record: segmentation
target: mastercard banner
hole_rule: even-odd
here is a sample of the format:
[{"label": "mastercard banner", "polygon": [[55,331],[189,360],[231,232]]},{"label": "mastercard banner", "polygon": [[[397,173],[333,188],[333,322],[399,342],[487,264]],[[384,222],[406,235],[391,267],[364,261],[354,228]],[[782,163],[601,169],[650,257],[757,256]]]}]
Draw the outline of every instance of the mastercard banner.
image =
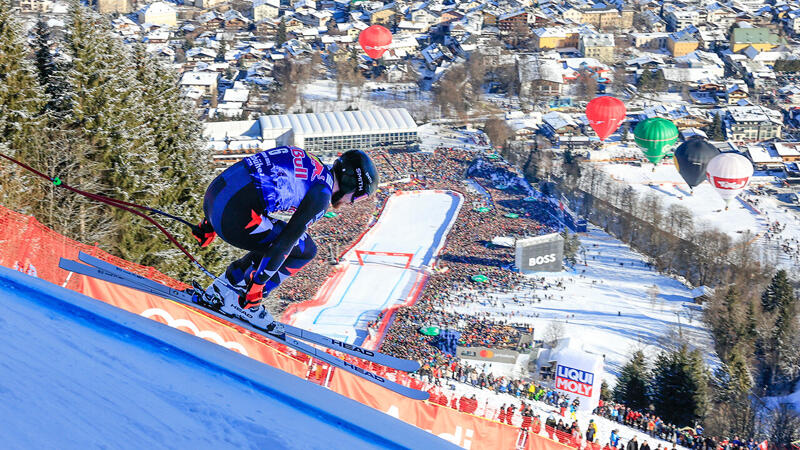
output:
[{"label": "mastercard banner", "polygon": [[457,347],[457,356],[463,359],[468,359],[482,361],[486,361],[515,364],[519,354],[519,353],[515,351],[503,349],[492,349],[484,347]]}]

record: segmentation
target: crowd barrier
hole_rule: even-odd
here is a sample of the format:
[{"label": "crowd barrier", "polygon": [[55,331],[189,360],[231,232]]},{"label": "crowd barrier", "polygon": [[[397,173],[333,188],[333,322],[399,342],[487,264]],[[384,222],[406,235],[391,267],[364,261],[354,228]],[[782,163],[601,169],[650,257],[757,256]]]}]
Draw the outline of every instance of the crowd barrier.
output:
[{"label": "crowd barrier", "polygon": [[[155,296],[111,283],[67,272],[57,266],[60,258],[77,259],[78,253],[82,251],[131,271],[175,288],[182,289],[187,286],[151,268],[128,262],[104,252],[95,246],[85,245],[60,235],[37,222],[33,217],[23,215],[0,206],[0,264],[46,280],[134,313],[182,330],[323,386],[424,429],[465,448],[563,450],[563,444],[509,424],[466,413],[447,405],[458,405],[432,386],[404,373],[369,363],[344,355],[347,360],[402,384],[431,392],[431,401],[426,402],[411,400],[344,372],[334,370],[327,365],[247,330],[196,309]],[[520,423],[520,418],[515,416],[511,423]]]}]

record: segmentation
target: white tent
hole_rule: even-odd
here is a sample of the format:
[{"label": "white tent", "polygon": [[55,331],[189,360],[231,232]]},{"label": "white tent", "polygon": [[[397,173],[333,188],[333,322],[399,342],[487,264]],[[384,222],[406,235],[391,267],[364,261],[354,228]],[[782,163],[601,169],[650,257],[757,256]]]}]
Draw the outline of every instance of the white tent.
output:
[{"label": "white tent", "polygon": [[550,365],[554,368],[555,386],[556,390],[566,393],[571,399],[580,398],[580,411],[590,412],[597,407],[600,395],[600,388],[604,372],[603,367],[603,357],[587,352],[583,348],[583,343],[577,339],[572,337],[560,339],[554,347],[540,353],[537,363],[540,367]]}]

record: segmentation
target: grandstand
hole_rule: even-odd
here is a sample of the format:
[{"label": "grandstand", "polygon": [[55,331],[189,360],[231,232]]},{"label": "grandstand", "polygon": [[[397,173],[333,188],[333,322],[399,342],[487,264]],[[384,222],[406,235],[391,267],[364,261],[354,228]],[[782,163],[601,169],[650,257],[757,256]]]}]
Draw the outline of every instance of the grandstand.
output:
[{"label": "grandstand", "polygon": [[285,145],[295,145],[313,153],[325,161],[330,161],[339,153],[352,149],[361,149],[378,147],[389,148],[404,148],[418,141],[417,125],[407,110],[403,108],[377,109],[359,111],[341,111],[321,113],[267,115],[254,120],[205,123],[203,135],[215,153],[214,159],[221,166],[229,165],[248,155],[263,150]]}]

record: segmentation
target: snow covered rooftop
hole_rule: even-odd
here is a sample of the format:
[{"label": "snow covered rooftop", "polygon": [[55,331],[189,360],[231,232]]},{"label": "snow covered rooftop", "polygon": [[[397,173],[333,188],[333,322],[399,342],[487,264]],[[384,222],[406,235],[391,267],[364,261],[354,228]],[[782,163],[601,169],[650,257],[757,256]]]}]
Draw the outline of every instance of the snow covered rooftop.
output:
[{"label": "snow covered rooftop", "polygon": [[768,148],[760,145],[751,145],[747,147],[747,152],[754,163],[758,164],[773,163],[781,163],[782,159],[776,150],[772,148]]},{"label": "snow covered rooftop", "polygon": [[306,137],[345,135],[382,132],[408,132],[417,130],[417,124],[405,108],[398,108],[394,109],[378,109],[358,111],[342,111],[319,113],[272,115],[260,116],[259,122],[263,132],[276,129],[292,129],[295,135],[302,135]]},{"label": "snow covered rooftop", "polygon": [[790,142],[775,142],[774,145],[775,149],[780,157],[795,157],[800,156],[800,143]]},{"label": "snow covered rooftop", "polygon": [[217,79],[220,73],[214,72],[202,72],[190,71],[184,73],[181,78],[180,83],[181,86],[212,86],[216,85]]},{"label": "snow covered rooftop", "polygon": [[782,122],[780,113],[766,108],[755,106],[730,106],[728,111],[732,119],[737,122],[762,122],[771,121],[779,124]]},{"label": "snow covered rooftop", "polygon": [[223,97],[223,102],[235,102],[242,103],[247,101],[249,96],[249,89],[238,89],[232,88],[226,90]]}]

